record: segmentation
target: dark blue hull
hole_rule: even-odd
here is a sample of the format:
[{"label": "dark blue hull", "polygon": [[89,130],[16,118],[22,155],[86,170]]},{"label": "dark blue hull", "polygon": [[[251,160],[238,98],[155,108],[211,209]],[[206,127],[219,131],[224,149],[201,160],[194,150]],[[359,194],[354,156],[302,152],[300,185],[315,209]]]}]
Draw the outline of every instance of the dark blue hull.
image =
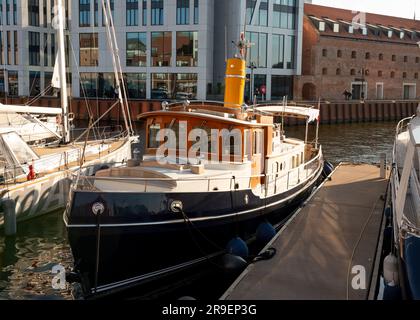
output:
[{"label": "dark blue hull", "polygon": [[401,240],[403,248],[402,253],[402,262],[404,273],[406,292],[410,298],[416,300],[420,300],[420,238],[409,234],[406,238]]},{"label": "dark blue hull", "polygon": [[[307,183],[285,193],[265,199],[255,196],[251,190],[241,190],[230,192],[192,193],[161,193],[157,194],[147,193],[120,194],[115,193],[77,192],[72,193],[72,204],[66,215],[69,241],[71,246],[75,263],[75,271],[80,273],[85,295],[110,291],[160,278],[168,274],[184,270],[202,263],[207,263],[209,259],[225,253],[226,244],[233,238],[238,236],[247,241],[253,237],[260,223],[266,220],[276,225],[289,217],[293,210],[309,196],[322,179],[320,172]],[[173,200],[182,201],[184,214],[171,212],[170,207]],[[99,202],[104,205],[105,211],[100,215],[95,216],[92,212],[92,205]]]}]

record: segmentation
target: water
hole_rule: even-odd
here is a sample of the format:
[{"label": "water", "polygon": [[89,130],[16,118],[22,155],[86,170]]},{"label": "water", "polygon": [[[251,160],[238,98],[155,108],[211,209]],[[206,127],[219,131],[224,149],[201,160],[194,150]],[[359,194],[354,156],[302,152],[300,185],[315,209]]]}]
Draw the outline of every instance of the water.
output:
[{"label": "water", "polygon": [[[6,239],[0,234],[0,299],[71,299],[70,289],[59,291],[53,289],[51,283],[53,276],[51,272],[53,266],[60,263],[69,269],[72,263],[70,249],[66,239],[66,231],[62,219],[62,212],[56,212],[18,225],[18,233],[16,237]],[[381,153],[386,153],[390,156],[393,142],[396,123],[382,123],[347,124],[339,125],[322,125],[320,131],[320,138],[326,159],[336,164],[341,162],[364,163],[379,163]],[[303,139],[305,129],[301,127],[287,128],[287,135],[298,138]],[[315,127],[310,127],[311,138],[314,138]]]}]

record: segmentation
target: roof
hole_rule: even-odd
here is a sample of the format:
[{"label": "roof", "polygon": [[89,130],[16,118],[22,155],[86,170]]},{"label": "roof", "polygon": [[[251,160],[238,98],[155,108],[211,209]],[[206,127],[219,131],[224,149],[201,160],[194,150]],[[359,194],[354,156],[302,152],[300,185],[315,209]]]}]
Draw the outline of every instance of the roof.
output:
[{"label": "roof", "polygon": [[[367,39],[372,38],[379,40],[382,39],[388,41],[417,43],[420,39],[420,35],[417,30],[420,30],[420,21],[418,20],[395,17],[370,13],[365,13],[365,21],[359,17],[351,10],[342,9],[310,4],[305,4],[305,15],[312,19],[314,23],[321,21],[330,22],[335,21],[347,27],[352,24],[355,28],[354,33],[350,33],[344,28],[340,28],[339,32],[335,32],[330,28],[326,27],[324,31],[320,31],[321,35],[331,35],[346,37]],[[366,27],[368,31],[367,35],[362,35],[364,34],[356,29]],[[393,31],[392,37],[388,37],[388,29]],[[404,32],[404,37],[401,38],[400,32]]]},{"label": "roof", "polygon": [[274,116],[280,116],[284,115],[286,117],[293,117],[306,119],[310,122],[312,122],[319,118],[320,110],[312,108],[305,107],[291,106],[281,106],[277,105],[275,106],[268,106],[256,107],[256,111],[257,110],[264,113],[268,113]]},{"label": "roof", "polygon": [[62,110],[61,108],[41,107],[25,106],[13,105],[5,105],[0,103],[0,113],[18,113],[39,114],[58,115],[62,114]]}]

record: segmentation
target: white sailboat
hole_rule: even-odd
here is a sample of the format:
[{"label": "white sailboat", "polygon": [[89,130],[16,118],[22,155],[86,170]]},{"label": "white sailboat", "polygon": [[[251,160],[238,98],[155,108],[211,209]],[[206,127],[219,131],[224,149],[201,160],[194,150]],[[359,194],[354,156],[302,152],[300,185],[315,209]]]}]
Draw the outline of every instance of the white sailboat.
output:
[{"label": "white sailboat", "polygon": [[[60,118],[60,128],[57,136],[63,144],[56,146],[29,146],[23,135],[12,126],[4,127],[0,134],[0,228],[4,223],[2,201],[6,199],[15,201],[15,213],[18,222],[60,209],[65,206],[71,182],[75,172],[79,170],[85,174],[93,174],[105,164],[114,164],[123,163],[131,158],[131,144],[133,140],[131,122],[127,115],[128,109],[128,104],[124,99],[120,87],[123,75],[116,70],[116,79],[119,90],[119,101],[113,105],[121,104],[125,123],[125,130],[113,136],[100,136],[91,142],[86,139],[92,129],[102,118],[97,119],[82,135],[79,139],[71,142],[70,129],[71,118],[69,115],[65,61],[63,0],[58,0],[58,33],[59,47],[52,85],[61,90],[61,109],[47,108],[38,108],[30,106],[12,106],[15,113],[30,115],[34,113],[52,115]],[[8,108],[0,106],[0,110]]]}]

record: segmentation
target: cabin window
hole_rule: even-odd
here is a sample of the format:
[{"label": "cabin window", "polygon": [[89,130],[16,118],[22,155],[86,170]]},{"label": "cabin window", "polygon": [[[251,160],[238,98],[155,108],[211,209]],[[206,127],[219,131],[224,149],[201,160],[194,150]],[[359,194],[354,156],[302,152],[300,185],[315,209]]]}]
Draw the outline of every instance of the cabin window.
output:
[{"label": "cabin window", "polygon": [[159,148],[160,144],[160,143],[157,139],[158,132],[160,131],[160,124],[153,124],[149,126],[149,131],[148,148],[154,149]]},{"label": "cabin window", "polygon": [[244,160],[246,161],[250,160],[251,152],[250,136],[250,132],[249,130],[245,130],[244,133]]},{"label": "cabin window", "polygon": [[262,132],[260,131],[256,131],[254,132],[253,147],[253,155],[262,154]]}]

